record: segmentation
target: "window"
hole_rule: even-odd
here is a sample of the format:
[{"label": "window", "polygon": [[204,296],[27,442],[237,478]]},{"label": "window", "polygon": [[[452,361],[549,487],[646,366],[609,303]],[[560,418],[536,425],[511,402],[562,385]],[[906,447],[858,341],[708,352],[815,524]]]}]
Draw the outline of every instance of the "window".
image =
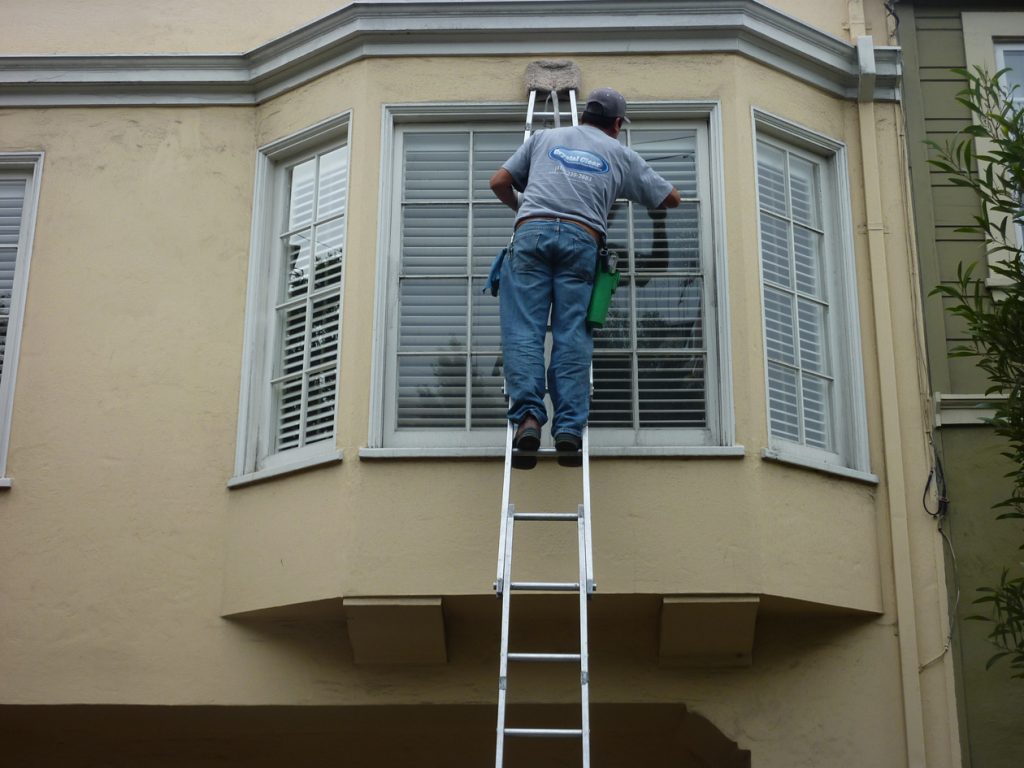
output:
[{"label": "window", "polygon": [[[376,445],[395,449],[467,451],[503,445],[505,419],[498,300],[481,292],[494,254],[510,239],[514,215],[489,192],[489,177],[522,143],[522,134],[511,117],[466,125],[464,108],[456,120],[441,114],[396,123],[384,178],[391,179],[389,215],[384,211],[381,252],[387,254],[380,325],[390,330],[382,344],[380,431]],[[595,334],[594,387],[591,440],[594,447],[709,446],[724,440],[720,368],[717,270],[711,184],[708,119],[662,120],[631,106],[634,123],[620,136],[681,190],[685,202],[677,210],[650,212],[624,200],[616,204],[610,218],[609,246],[620,253],[619,268],[624,274],[604,329]]]},{"label": "window", "polygon": [[[1001,45],[997,49],[997,63],[1000,69],[1007,69],[1004,78],[1007,90],[1011,92],[1014,106],[1019,109],[1024,109],[1024,42]],[[1017,244],[1024,247],[1024,190],[1022,190],[1019,199],[1022,211],[1018,218],[1015,228],[1017,236]]]},{"label": "window", "polygon": [[13,398],[24,309],[35,224],[42,159],[42,153],[0,153],[0,488],[11,485],[5,469],[13,404]]},{"label": "window", "polygon": [[339,457],[335,444],[348,174],[347,119],[340,118],[261,150],[254,210],[253,242],[238,454],[236,461],[236,481],[256,473],[280,471]]},{"label": "window", "polygon": [[757,189],[770,446],[768,456],[867,471],[866,434],[852,250],[848,222],[849,201],[843,174],[845,153],[841,145],[803,131],[787,135],[785,124],[757,114]]}]

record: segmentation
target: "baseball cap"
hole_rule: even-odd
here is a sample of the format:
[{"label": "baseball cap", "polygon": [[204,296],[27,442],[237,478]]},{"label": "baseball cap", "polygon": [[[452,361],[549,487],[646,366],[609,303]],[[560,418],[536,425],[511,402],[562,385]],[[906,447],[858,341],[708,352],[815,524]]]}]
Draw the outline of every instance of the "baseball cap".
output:
[{"label": "baseball cap", "polygon": [[596,115],[615,118],[620,116],[626,123],[631,122],[626,116],[626,101],[620,93],[612,88],[602,87],[594,90],[589,94],[584,111]]}]

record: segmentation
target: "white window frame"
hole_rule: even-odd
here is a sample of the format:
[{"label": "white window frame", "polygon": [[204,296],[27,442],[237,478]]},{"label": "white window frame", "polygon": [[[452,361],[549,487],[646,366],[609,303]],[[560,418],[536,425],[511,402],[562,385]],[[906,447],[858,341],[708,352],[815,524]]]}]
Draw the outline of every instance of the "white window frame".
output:
[{"label": "white window frame", "polygon": [[[966,65],[970,70],[979,65],[991,74],[1002,68],[1002,53],[1008,47],[1016,48],[1024,47],[1024,11],[993,11],[965,11],[961,13],[963,31]],[[986,285],[998,295],[1009,282],[1008,278],[993,271],[991,267],[1005,258],[1005,252],[989,253],[986,258],[989,267]],[[1010,228],[1010,235],[1022,238],[1018,243],[1024,242],[1024,232],[1019,228]],[[978,153],[986,151],[987,147],[979,145]],[[1000,214],[992,217],[998,222]]]},{"label": "white window frame", "polygon": [[[520,125],[526,108],[520,104],[497,103],[468,105],[460,104],[403,104],[383,106],[379,234],[375,324],[368,447],[359,450],[362,458],[378,458],[416,456],[500,456],[505,436],[502,428],[471,435],[465,430],[452,430],[452,436],[444,435],[442,430],[428,430],[399,437],[390,425],[394,423],[393,382],[397,337],[397,321],[398,259],[396,253],[400,235],[401,159],[397,151],[406,125],[452,123],[452,130],[464,129],[468,114],[476,122],[501,123],[513,128]],[[735,445],[727,283],[725,266],[724,175],[720,105],[716,102],[630,103],[630,116],[647,121],[693,121],[704,139],[706,151],[697,153],[711,215],[702,220],[702,247],[709,249],[705,256],[707,289],[705,305],[707,357],[707,429],[673,430],[673,438],[642,440],[629,445],[617,444],[596,427],[591,433],[593,455],[714,455],[743,456],[743,447]]]},{"label": "white window frame", "polygon": [[[995,47],[996,67],[998,72],[1006,68],[1005,54],[1007,50],[1024,53],[1024,38],[1015,41],[998,43]],[[1024,108],[1024,72],[1019,73],[1021,82],[1019,87],[1015,93],[1012,100],[1018,108]],[[1024,224],[1017,222],[1012,230],[1016,240],[1012,243],[1019,248],[1024,247]],[[1009,88],[1004,74],[1003,84],[1008,92]],[[1024,189],[1020,192],[1024,196]]]},{"label": "white window frame", "polygon": [[[338,410],[336,401],[333,438],[274,453],[268,452],[262,445],[271,428],[272,404],[270,370],[274,360],[275,327],[272,308],[282,252],[277,231],[285,215],[283,205],[288,192],[286,168],[336,145],[351,147],[351,113],[347,111],[257,149],[242,368],[234,476],[229,480],[228,487],[235,487],[322,464],[342,461],[343,453],[336,446]],[[346,193],[342,270],[340,284],[339,327],[344,313],[345,276],[347,272],[348,204],[350,196]],[[342,340],[339,332],[336,396],[340,401],[340,372]]]},{"label": "white window frame", "polygon": [[[757,108],[752,110],[754,175],[758,253],[758,274],[760,283],[765,406],[768,447],[762,451],[762,457],[801,465],[873,482],[878,480],[870,472],[865,394],[848,171],[848,152],[843,143]],[[778,438],[772,434],[768,377],[767,330],[764,300],[765,290],[761,228],[760,193],[757,168],[758,142],[763,141],[815,162],[821,168],[822,210],[826,260],[823,271],[828,282],[829,310],[828,332],[831,352],[831,368],[835,391],[834,408],[835,452]]]},{"label": "white window frame", "polygon": [[21,178],[26,182],[24,201],[20,225],[10,310],[5,346],[3,374],[0,378],[0,488],[10,488],[13,480],[7,476],[7,467],[14,396],[30,269],[39,200],[44,152],[35,152],[0,152],[0,176]]}]

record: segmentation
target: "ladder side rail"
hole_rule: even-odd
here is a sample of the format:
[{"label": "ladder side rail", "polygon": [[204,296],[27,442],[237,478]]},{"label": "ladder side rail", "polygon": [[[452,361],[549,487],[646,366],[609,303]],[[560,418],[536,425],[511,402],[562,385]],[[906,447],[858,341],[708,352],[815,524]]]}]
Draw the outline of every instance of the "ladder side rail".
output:
[{"label": "ladder side rail", "polygon": [[524,142],[529,138],[532,132],[537,90],[531,90],[529,94],[524,136]]},{"label": "ladder side rail", "polygon": [[589,427],[584,425],[582,437],[582,451],[583,497],[582,514],[584,533],[584,548],[581,553],[581,557],[585,556],[585,575],[580,583],[585,585],[585,591],[587,595],[592,594],[597,588],[594,578],[593,563],[591,513],[591,501],[589,437]]},{"label": "ladder side rail", "polygon": [[[581,588],[579,591],[580,655],[581,708],[582,768],[590,768],[590,735],[589,712],[589,680],[588,603],[589,596],[586,590]],[[587,577],[586,573],[587,567],[585,560],[586,548],[586,527],[587,517],[582,513],[578,525],[579,577],[582,586]]]},{"label": "ladder side rail", "polygon": [[568,92],[570,107],[571,120],[573,126],[578,126],[578,115],[576,95],[576,90],[571,88]]},{"label": "ladder side rail", "polygon": [[506,717],[509,641],[510,611],[511,592],[510,588],[511,578],[511,566],[514,525],[512,506],[510,505],[504,514],[503,528],[507,528],[504,544],[503,559],[504,566],[502,576],[502,604],[499,679],[498,706],[496,736],[496,753],[495,764],[496,768],[502,768]]},{"label": "ladder side rail", "polygon": [[493,587],[500,596],[503,587],[506,529],[510,519],[509,512],[509,504],[511,477],[511,469],[512,447],[514,435],[513,424],[507,421],[504,472],[501,508],[502,522],[500,528],[496,579]]}]

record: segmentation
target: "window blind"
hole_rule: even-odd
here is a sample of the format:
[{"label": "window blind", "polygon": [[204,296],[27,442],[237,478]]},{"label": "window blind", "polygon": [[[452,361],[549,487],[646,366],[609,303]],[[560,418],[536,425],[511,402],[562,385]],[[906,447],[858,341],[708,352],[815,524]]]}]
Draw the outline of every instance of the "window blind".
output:
[{"label": "window blind", "polygon": [[1,376],[5,359],[7,333],[10,320],[11,305],[21,225],[24,210],[26,183],[23,179],[0,179],[0,374]]},{"label": "window blind", "polygon": [[274,451],[282,451],[333,438],[337,393],[337,369],[340,333],[341,285],[347,187],[347,147],[343,146],[316,155],[287,170],[286,222],[280,238],[285,257],[281,262],[280,288],[274,310],[277,344],[272,387]]},{"label": "window blind", "polygon": [[521,133],[472,130],[456,132],[407,131],[403,138],[397,372],[397,427],[471,429],[503,426],[505,409],[502,385],[498,301],[481,292],[492,258],[510,238],[514,214],[494,198],[489,188],[490,175],[513,153],[521,141]]},{"label": "window blind", "polygon": [[628,200],[616,203],[609,219],[608,247],[620,253],[620,270],[624,273],[604,327],[595,333],[594,381],[595,385],[591,422],[595,426],[635,429],[665,427],[701,428],[707,426],[706,361],[704,306],[705,279],[702,256],[701,229],[702,202],[698,191],[696,136],[693,130],[630,130],[625,133],[624,140],[680,191],[682,202],[678,209],[650,211]]},{"label": "window blind", "polygon": [[763,292],[767,353],[770,426],[773,437],[826,450],[836,451],[834,431],[834,385],[829,344],[830,307],[823,265],[825,232],[822,225],[820,166],[785,149],[759,141],[757,162]]}]

